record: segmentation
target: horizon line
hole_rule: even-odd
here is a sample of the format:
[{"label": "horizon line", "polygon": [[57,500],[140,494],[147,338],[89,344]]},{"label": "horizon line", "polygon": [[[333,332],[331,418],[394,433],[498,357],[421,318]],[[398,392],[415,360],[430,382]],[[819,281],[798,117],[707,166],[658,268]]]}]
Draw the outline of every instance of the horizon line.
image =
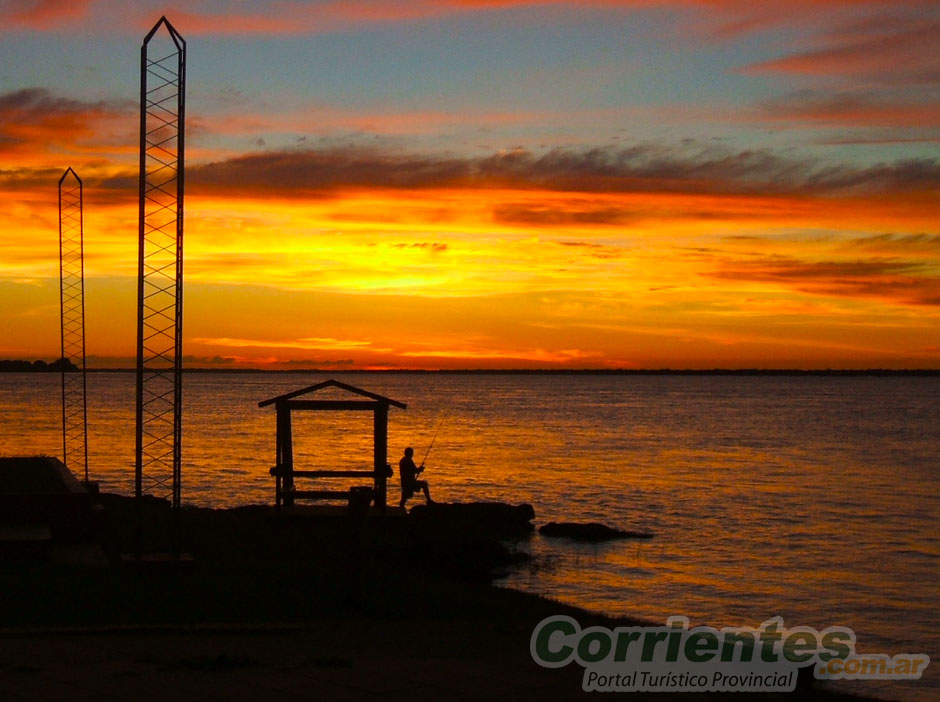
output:
[{"label": "horizon line", "polygon": [[[810,368],[791,367],[773,368],[759,366],[675,368],[667,366],[655,368],[617,367],[598,368],[586,367],[517,367],[499,368],[493,367],[435,368],[379,367],[268,367],[224,366],[182,366],[182,372],[211,373],[317,373],[321,374],[342,373],[461,374],[589,374],[603,375],[618,374],[624,375],[633,374],[759,374],[763,375],[782,374],[882,374],[940,374],[940,368],[930,367],[916,367],[896,368],[871,366],[863,368],[840,367]],[[62,359],[49,360],[0,359],[0,372],[61,372],[50,367]],[[85,372],[137,372],[136,366],[107,366],[89,367],[86,363]],[[28,365],[31,369],[25,369],[22,364]]]},{"label": "horizon line", "polygon": [[[731,368],[685,369],[666,368],[650,369],[548,369],[514,368],[505,369],[483,368],[443,369],[410,369],[404,368],[370,369],[291,368],[285,369],[245,368],[195,368],[182,368],[182,373],[222,373],[245,374],[271,373],[276,374],[350,374],[479,375],[694,375],[780,376],[940,376],[940,369],[928,368],[906,368],[902,369],[876,368],[855,369],[845,368],[808,369],[792,368],[775,369],[769,368]],[[86,373],[137,373],[135,368],[98,368],[85,368]],[[60,373],[59,369],[20,370],[0,367],[0,373],[28,373],[35,372]]]}]

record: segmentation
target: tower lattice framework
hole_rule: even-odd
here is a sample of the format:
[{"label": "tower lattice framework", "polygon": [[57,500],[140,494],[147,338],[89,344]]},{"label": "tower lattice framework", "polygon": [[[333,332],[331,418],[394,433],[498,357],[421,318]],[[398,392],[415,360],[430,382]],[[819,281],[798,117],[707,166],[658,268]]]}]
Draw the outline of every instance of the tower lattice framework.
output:
[{"label": "tower lattice framework", "polygon": [[177,514],[180,503],[181,462],[183,221],[185,85],[186,43],[166,18],[162,17],[145,37],[141,47],[140,104],[139,247],[137,365],[136,451],[135,489],[138,500],[145,494],[169,498]]},{"label": "tower lattice framework", "polygon": [[[63,450],[63,462],[72,470],[84,476],[84,481],[88,481],[88,454],[84,311],[83,218],[83,182],[70,166],[58,182],[59,216],[61,362]],[[68,362],[74,365],[74,371]]]}]

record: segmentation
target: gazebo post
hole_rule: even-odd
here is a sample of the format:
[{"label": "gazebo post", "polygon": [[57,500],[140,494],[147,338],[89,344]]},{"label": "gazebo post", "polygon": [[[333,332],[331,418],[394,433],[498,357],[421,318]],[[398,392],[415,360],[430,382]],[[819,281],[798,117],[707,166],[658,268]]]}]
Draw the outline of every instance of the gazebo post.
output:
[{"label": "gazebo post", "polygon": [[384,510],[387,502],[388,438],[388,421],[389,405],[385,403],[377,403],[374,408],[374,502],[377,509]]},{"label": "gazebo post", "polygon": [[284,494],[283,502],[286,507],[293,507],[293,498],[289,495],[293,488],[293,471],[292,448],[291,415],[290,405],[286,402],[279,402],[276,406],[277,418],[276,422],[277,426],[276,432],[277,460],[278,471],[276,481],[278,495]]}]

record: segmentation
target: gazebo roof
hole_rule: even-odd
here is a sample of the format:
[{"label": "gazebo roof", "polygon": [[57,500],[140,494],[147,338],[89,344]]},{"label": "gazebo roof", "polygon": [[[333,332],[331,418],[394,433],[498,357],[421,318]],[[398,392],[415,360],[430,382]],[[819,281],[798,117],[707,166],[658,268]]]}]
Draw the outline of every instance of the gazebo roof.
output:
[{"label": "gazebo roof", "polygon": [[370,399],[374,401],[378,404],[384,404],[391,405],[403,409],[407,408],[406,404],[381,395],[376,394],[332,379],[326,381],[287,393],[259,402],[258,406],[263,407],[287,401],[309,393],[313,393],[325,388],[332,387],[338,388]]}]

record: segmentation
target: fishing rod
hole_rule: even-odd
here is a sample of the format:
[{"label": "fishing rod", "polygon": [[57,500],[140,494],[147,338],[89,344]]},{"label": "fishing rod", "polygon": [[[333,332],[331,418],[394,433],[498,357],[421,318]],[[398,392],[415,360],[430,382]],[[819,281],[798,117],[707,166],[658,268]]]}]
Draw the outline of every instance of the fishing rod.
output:
[{"label": "fishing rod", "polygon": [[424,465],[427,459],[439,433],[444,421],[444,416],[438,421],[438,425],[431,442],[427,450],[425,455],[420,464],[422,466]]}]

